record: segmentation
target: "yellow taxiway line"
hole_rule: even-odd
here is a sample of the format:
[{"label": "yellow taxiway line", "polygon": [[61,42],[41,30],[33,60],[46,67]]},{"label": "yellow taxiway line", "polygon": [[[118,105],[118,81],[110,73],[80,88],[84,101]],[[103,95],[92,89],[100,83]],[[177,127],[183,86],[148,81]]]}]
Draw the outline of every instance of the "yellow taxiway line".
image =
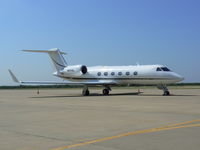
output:
[{"label": "yellow taxiway line", "polygon": [[70,145],[64,146],[57,148],[51,150],[63,150],[75,147],[78,147],[91,144],[111,140],[124,137],[132,135],[134,135],[148,133],[158,132],[160,131],[171,130],[183,128],[196,127],[200,127],[200,124],[191,124],[194,123],[200,122],[200,119],[196,120],[195,120],[179,123],[175,124],[161,127],[155,128],[146,129],[142,130],[135,131],[121,134],[109,137],[102,138],[94,140],[84,142]]}]

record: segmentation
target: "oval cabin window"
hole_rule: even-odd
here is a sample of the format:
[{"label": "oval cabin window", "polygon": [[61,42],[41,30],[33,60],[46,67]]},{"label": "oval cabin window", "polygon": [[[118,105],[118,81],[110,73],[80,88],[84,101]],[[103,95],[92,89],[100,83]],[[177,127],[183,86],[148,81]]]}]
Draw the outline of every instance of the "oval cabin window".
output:
[{"label": "oval cabin window", "polygon": [[135,76],[139,74],[138,73],[136,70],[134,73]]},{"label": "oval cabin window", "polygon": [[104,72],[104,75],[107,76],[108,74],[108,72]]}]

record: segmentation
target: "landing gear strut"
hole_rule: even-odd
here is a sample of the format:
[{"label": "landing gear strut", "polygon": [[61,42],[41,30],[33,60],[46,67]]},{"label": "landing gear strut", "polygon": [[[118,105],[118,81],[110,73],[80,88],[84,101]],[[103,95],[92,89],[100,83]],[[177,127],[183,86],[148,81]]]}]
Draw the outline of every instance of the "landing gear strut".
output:
[{"label": "landing gear strut", "polygon": [[[89,96],[90,94],[89,90],[87,86],[84,86],[82,93],[83,96]],[[102,92],[104,96],[105,95],[109,95],[109,93],[111,90],[112,89],[108,86],[105,86],[105,87]]]},{"label": "landing gear strut", "polygon": [[82,93],[83,96],[89,96],[90,93],[87,86],[84,86]]},{"label": "landing gear strut", "polygon": [[158,89],[163,90],[164,94],[163,92],[163,96],[169,96],[170,94],[170,93],[167,87],[165,86],[167,85],[157,85]]},{"label": "landing gear strut", "polygon": [[103,94],[104,95],[109,95],[109,91],[111,91],[111,88],[109,86],[105,86],[105,90],[104,88],[102,92]]}]

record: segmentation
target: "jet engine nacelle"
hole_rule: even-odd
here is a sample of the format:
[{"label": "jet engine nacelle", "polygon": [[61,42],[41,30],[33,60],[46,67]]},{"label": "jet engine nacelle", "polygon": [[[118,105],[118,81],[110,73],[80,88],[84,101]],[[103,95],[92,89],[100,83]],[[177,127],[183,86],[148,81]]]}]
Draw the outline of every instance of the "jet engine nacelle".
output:
[{"label": "jet engine nacelle", "polygon": [[84,65],[76,65],[74,66],[68,66],[64,69],[63,73],[65,74],[63,75],[71,75],[78,76],[86,74],[87,72],[88,71],[86,66]]}]

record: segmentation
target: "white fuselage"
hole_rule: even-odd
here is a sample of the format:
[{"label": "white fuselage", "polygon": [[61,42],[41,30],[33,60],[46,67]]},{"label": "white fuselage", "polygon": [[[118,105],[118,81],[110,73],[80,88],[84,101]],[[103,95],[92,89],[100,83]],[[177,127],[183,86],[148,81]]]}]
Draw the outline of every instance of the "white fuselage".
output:
[{"label": "white fuselage", "polygon": [[[54,75],[58,76],[66,80],[77,82],[79,82],[92,81],[92,80],[105,82],[106,81],[113,81],[117,83],[115,84],[123,84],[121,85],[128,84],[149,85],[153,85],[168,84],[175,83],[183,80],[183,77],[171,71],[162,70],[161,68],[167,68],[162,65],[139,65],[135,66],[101,66],[89,67],[87,68],[87,72],[86,74],[82,74],[79,70],[76,70],[76,66],[72,66],[72,67],[69,66],[65,68],[62,72],[56,72]],[[160,70],[157,69],[160,68]]]},{"label": "white fuselage", "polygon": [[43,84],[54,85],[82,85],[83,87],[82,95],[88,96],[89,94],[88,86],[102,86],[104,87],[103,91],[103,95],[108,95],[111,90],[110,86],[115,85],[127,85],[131,84],[140,85],[156,85],[158,88],[163,90],[165,96],[170,95],[170,93],[166,86],[166,85],[178,82],[183,80],[184,78],[176,73],[171,71],[166,67],[162,65],[147,65],[125,66],[101,66],[89,67],[82,65],[68,66],[68,65],[63,56],[65,53],[56,48],[49,50],[22,50],[26,52],[43,53],[47,53],[50,57],[57,71],[54,74],[54,75],[68,81],[57,82],[59,81],[19,81],[11,71],[9,70],[11,76],[14,81],[22,85],[27,84],[35,84],[39,85]]}]

